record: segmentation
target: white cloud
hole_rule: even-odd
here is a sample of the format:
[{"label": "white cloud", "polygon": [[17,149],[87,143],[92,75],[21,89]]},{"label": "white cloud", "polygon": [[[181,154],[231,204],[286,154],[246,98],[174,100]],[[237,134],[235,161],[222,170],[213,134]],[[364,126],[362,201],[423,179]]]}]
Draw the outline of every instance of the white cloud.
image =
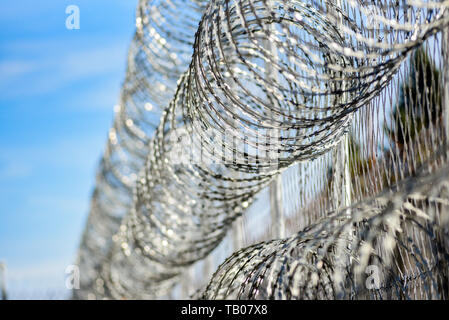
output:
[{"label": "white cloud", "polygon": [[16,77],[21,76],[34,71],[37,69],[37,64],[34,62],[28,61],[14,60],[11,60],[7,61],[0,61],[0,73],[5,80],[9,79],[12,77]]},{"label": "white cloud", "polygon": [[[126,46],[115,41],[107,42],[102,45],[98,43],[94,46],[82,45],[82,49],[78,49],[76,44],[67,44],[61,38],[57,43],[51,42],[39,45],[33,41],[29,43],[17,43],[11,44],[12,48],[4,45],[2,50],[13,52],[20,48],[28,48],[34,54],[29,57],[20,59],[11,58],[0,61],[0,72],[2,76],[0,80],[0,88],[3,98],[16,98],[24,95],[29,96],[54,92],[73,83],[86,79],[92,79],[97,76],[109,76],[114,73],[118,75],[122,75],[126,64]],[[117,79],[118,84],[122,81]]]},{"label": "white cloud", "polygon": [[3,166],[0,166],[0,181],[4,179],[18,179],[28,177],[32,171],[32,165],[28,163],[20,162],[15,161],[15,162],[12,161],[7,163]]}]

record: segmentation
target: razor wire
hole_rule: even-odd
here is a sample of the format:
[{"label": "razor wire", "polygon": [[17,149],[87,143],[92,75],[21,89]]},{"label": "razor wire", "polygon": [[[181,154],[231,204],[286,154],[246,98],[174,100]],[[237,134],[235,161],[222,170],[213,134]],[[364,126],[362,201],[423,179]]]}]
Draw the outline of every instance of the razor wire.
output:
[{"label": "razor wire", "polygon": [[[437,153],[445,144],[445,135],[444,115],[447,110],[447,96],[442,94],[448,71],[447,44],[440,34],[408,57],[407,62],[382,94],[355,115],[349,135],[349,153],[344,157],[332,158],[334,154],[318,161],[302,164],[286,172],[283,188],[290,191],[285,197],[287,205],[302,205],[303,207],[290,209],[294,214],[286,215],[286,223],[290,230],[306,230],[280,244],[261,244],[245,250],[248,256],[255,256],[254,261],[240,254],[242,260],[238,262],[235,255],[217,272],[203,298],[214,298],[337,299],[448,299],[447,206],[447,190],[436,199],[430,188],[441,180],[447,184],[447,157]],[[352,198],[359,202],[348,209],[335,204],[335,187],[343,189],[335,168],[342,159],[348,162]],[[345,238],[347,247],[342,251],[322,251],[323,247],[335,248]],[[305,244],[310,245],[312,251],[294,251],[293,241],[284,247],[285,242],[293,239],[299,249]],[[331,214],[330,218],[320,218],[326,222],[317,224],[323,233],[308,230],[319,218]],[[366,282],[370,277],[365,272],[377,271],[377,285]],[[397,233],[387,241],[385,237],[385,229],[397,227]],[[399,198],[398,209],[386,208],[385,203]],[[304,182],[300,171],[305,171],[314,178]],[[362,246],[375,246],[375,253],[367,252]],[[367,232],[371,232],[371,243],[365,244]],[[313,260],[318,249],[323,259]],[[339,234],[342,222],[346,224],[346,231]],[[336,280],[343,278],[346,282],[339,287]],[[417,172],[421,187],[417,188],[415,183]],[[290,271],[275,269],[280,265]],[[292,198],[296,191],[301,199]],[[378,200],[374,201],[367,199],[375,195]],[[377,245],[384,240],[389,246]],[[364,223],[350,225],[359,219]],[[267,250],[279,250],[274,255]],[[385,258],[376,260],[376,254]],[[366,266],[364,259],[369,259],[370,263]],[[414,214],[421,225],[415,223]],[[267,279],[273,287],[267,287]],[[364,220],[367,216],[376,218]],[[382,224],[373,223],[375,219]]]},{"label": "razor wire", "polygon": [[404,180],[375,197],[329,213],[327,217],[289,238],[259,243],[235,253],[223,263],[214,275],[202,297],[207,299],[448,299],[449,269],[449,169],[447,165],[432,172],[427,162],[418,175]]},{"label": "razor wire", "polygon": [[132,205],[132,191],[139,169],[144,165],[148,142],[157,126],[163,109],[169,102],[175,92],[177,79],[186,69],[191,58],[194,33],[207,0],[191,0],[187,1],[177,0],[162,1],[158,0],[140,0],[136,12],[136,31],[129,49],[126,76],[121,92],[120,102],[115,108],[116,114],[113,125],[109,132],[105,151],[99,167],[86,228],[83,234],[77,262],[80,267],[81,289],[74,292],[76,298],[94,298],[93,289],[97,284],[101,264],[107,258],[113,235],[117,232],[122,218]]},{"label": "razor wire", "polygon": [[[164,111],[153,139],[144,140],[148,154],[143,168],[137,177],[132,208],[124,217],[113,244],[102,264],[100,277],[96,278],[97,294],[118,298],[152,298],[167,295],[186,267],[206,257],[224,238],[233,220],[249,207],[257,194],[275,178],[300,161],[310,161],[327,155],[348,131],[355,112],[361,107],[369,103],[385,89],[408,56],[428,39],[447,26],[446,2],[388,1],[250,1],[213,0],[209,3],[196,34],[192,61],[186,73],[180,78],[174,98]],[[122,139],[124,144],[133,146],[133,139]],[[124,125],[133,127],[134,119]]]}]

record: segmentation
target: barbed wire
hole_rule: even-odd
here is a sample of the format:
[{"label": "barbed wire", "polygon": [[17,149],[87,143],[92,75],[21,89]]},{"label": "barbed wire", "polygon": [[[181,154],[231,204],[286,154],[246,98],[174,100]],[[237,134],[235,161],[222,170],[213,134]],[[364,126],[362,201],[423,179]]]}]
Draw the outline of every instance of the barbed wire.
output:
[{"label": "barbed wire", "polygon": [[106,148],[98,170],[95,190],[92,197],[90,212],[81,243],[77,262],[80,266],[81,289],[74,291],[74,298],[86,299],[95,297],[93,288],[102,281],[98,277],[103,261],[107,259],[113,236],[118,230],[122,218],[132,205],[133,201],[132,192],[138,172],[143,165],[148,151],[149,140],[153,135],[163,109],[170,101],[175,91],[178,78],[186,69],[191,58],[194,34],[206,0],[191,0],[187,1],[177,0],[164,1],[158,0],[140,0],[136,12],[136,31],[129,50],[126,77],[121,92],[120,101],[115,110],[116,114],[113,125],[109,132]]},{"label": "barbed wire", "polygon": [[[289,238],[259,243],[235,253],[222,264],[212,278],[202,297],[206,299],[409,299],[448,299],[447,290],[449,266],[448,228],[449,216],[449,167],[445,165],[432,173],[427,162],[419,174],[403,181],[375,197],[329,213],[327,217]],[[367,285],[371,274],[366,272],[375,269],[377,279]]]},{"label": "barbed wire", "polygon": [[[115,165],[113,156],[107,152],[104,162],[111,163],[107,171],[119,178],[121,185],[128,185],[125,200],[111,206],[125,214],[113,244],[106,246],[107,256],[102,261],[101,276],[95,279],[96,295],[117,298],[153,298],[168,294],[184,268],[207,256],[225,236],[231,224],[253,201],[253,197],[285,169],[297,162],[314,159],[335,147],[347,131],[353,113],[377,96],[387,85],[409,53],[448,24],[447,2],[343,1],[210,0],[195,36],[192,60],[188,69],[180,78],[174,97],[164,110],[153,138],[143,134],[138,123],[148,124],[144,115],[131,108],[120,108],[117,124],[110,133],[111,151],[118,146],[119,154],[125,146],[130,154],[138,154],[129,175],[119,173],[125,168]],[[145,48],[153,48],[153,42],[161,44],[161,40],[151,34],[153,29],[138,29],[145,24],[151,25],[152,19],[141,10],[142,16],[138,17],[137,28],[143,43],[132,42]],[[128,73],[132,83],[139,87],[147,83],[147,74]],[[121,101],[132,101],[138,95],[125,84]],[[169,60],[153,64],[165,71],[164,67],[174,56],[154,50],[155,57],[162,56]],[[103,228],[101,216],[91,215],[90,225]],[[166,33],[174,41],[182,39],[182,34]],[[87,243],[90,253],[86,257],[99,250]],[[144,62],[152,64],[154,57],[146,56]],[[130,191],[135,182],[135,188],[132,201]],[[156,19],[168,20],[168,15]]]}]

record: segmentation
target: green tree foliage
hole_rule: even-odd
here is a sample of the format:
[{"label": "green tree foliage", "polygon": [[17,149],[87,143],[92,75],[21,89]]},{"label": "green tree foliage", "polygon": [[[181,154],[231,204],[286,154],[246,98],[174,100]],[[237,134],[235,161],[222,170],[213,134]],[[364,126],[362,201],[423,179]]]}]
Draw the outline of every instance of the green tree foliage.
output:
[{"label": "green tree foliage", "polygon": [[426,52],[423,48],[419,48],[413,55],[410,62],[408,76],[401,85],[399,91],[398,102],[392,110],[391,115],[392,122],[383,127],[393,146],[397,147],[399,152],[403,152],[406,145],[411,143],[418,138],[424,128],[429,128],[430,124],[435,124],[441,120],[442,114],[442,93],[440,72]]}]

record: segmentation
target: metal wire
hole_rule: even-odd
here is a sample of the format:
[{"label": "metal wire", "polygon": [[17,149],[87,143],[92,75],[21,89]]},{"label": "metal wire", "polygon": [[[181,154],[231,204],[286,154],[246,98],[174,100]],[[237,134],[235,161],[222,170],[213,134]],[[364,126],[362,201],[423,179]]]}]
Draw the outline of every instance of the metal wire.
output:
[{"label": "metal wire", "polygon": [[113,236],[118,230],[122,218],[132,205],[133,201],[132,194],[138,172],[143,165],[148,151],[148,141],[153,135],[163,109],[169,102],[175,92],[177,79],[187,68],[191,58],[194,33],[207,0],[172,0],[168,1],[152,0],[140,0],[136,12],[136,32],[129,48],[126,77],[121,92],[120,102],[115,109],[116,113],[113,125],[109,132],[106,148],[98,170],[95,190],[92,197],[90,213],[81,243],[77,262],[80,267],[81,289],[74,291],[74,297],[84,299],[96,297],[93,287],[102,288],[102,280],[98,278],[101,264],[108,256]]},{"label": "metal wire", "polygon": [[[202,259],[220,244],[231,224],[254,201],[254,197],[277,176],[295,163],[323,157],[338,144],[348,130],[357,110],[366,105],[386,89],[410,53],[448,25],[447,2],[402,1],[340,1],[212,0],[207,7],[195,36],[193,57],[188,70],[180,78],[174,97],[164,110],[153,139],[142,132],[153,123],[131,102],[140,95],[133,89],[146,85],[148,75],[139,68],[128,74],[132,85],[125,85],[121,100],[130,101],[130,107],[120,109],[104,161],[108,166],[101,178],[112,173],[127,189],[125,202],[117,198],[100,212],[120,209],[120,217],[127,210],[112,246],[83,244],[81,248],[89,248],[86,259],[100,248],[107,249],[107,257],[102,258],[101,277],[97,274],[98,264],[94,263],[95,276],[89,278],[88,284],[96,279],[95,295],[117,298],[154,298],[168,294],[184,268]],[[164,75],[179,69],[165,65],[172,60],[155,49],[144,60]],[[127,166],[117,165],[109,149],[137,155]],[[146,47],[153,48],[152,42],[161,43],[148,27],[140,32],[140,39],[153,36]],[[101,214],[92,214],[88,223],[98,229],[105,228]],[[138,29],[152,21],[143,12],[137,24]],[[179,34],[167,33],[167,40],[180,41]],[[342,170],[333,167],[334,186]],[[131,206],[130,189],[136,184]],[[152,62],[156,57],[165,57],[165,61]],[[141,53],[141,43],[133,42]],[[330,284],[340,281],[337,275]],[[148,152],[144,165],[141,159]],[[277,241],[275,247],[284,243]]]},{"label": "metal wire", "polygon": [[[244,249],[234,254],[223,263],[214,275],[203,295],[205,299],[408,299],[448,299],[449,246],[449,169],[447,165],[433,173],[426,162],[425,170],[375,197],[330,213],[327,217],[289,238],[260,243]],[[370,275],[369,270],[375,269],[378,283],[373,283],[373,287],[366,285]]]}]

